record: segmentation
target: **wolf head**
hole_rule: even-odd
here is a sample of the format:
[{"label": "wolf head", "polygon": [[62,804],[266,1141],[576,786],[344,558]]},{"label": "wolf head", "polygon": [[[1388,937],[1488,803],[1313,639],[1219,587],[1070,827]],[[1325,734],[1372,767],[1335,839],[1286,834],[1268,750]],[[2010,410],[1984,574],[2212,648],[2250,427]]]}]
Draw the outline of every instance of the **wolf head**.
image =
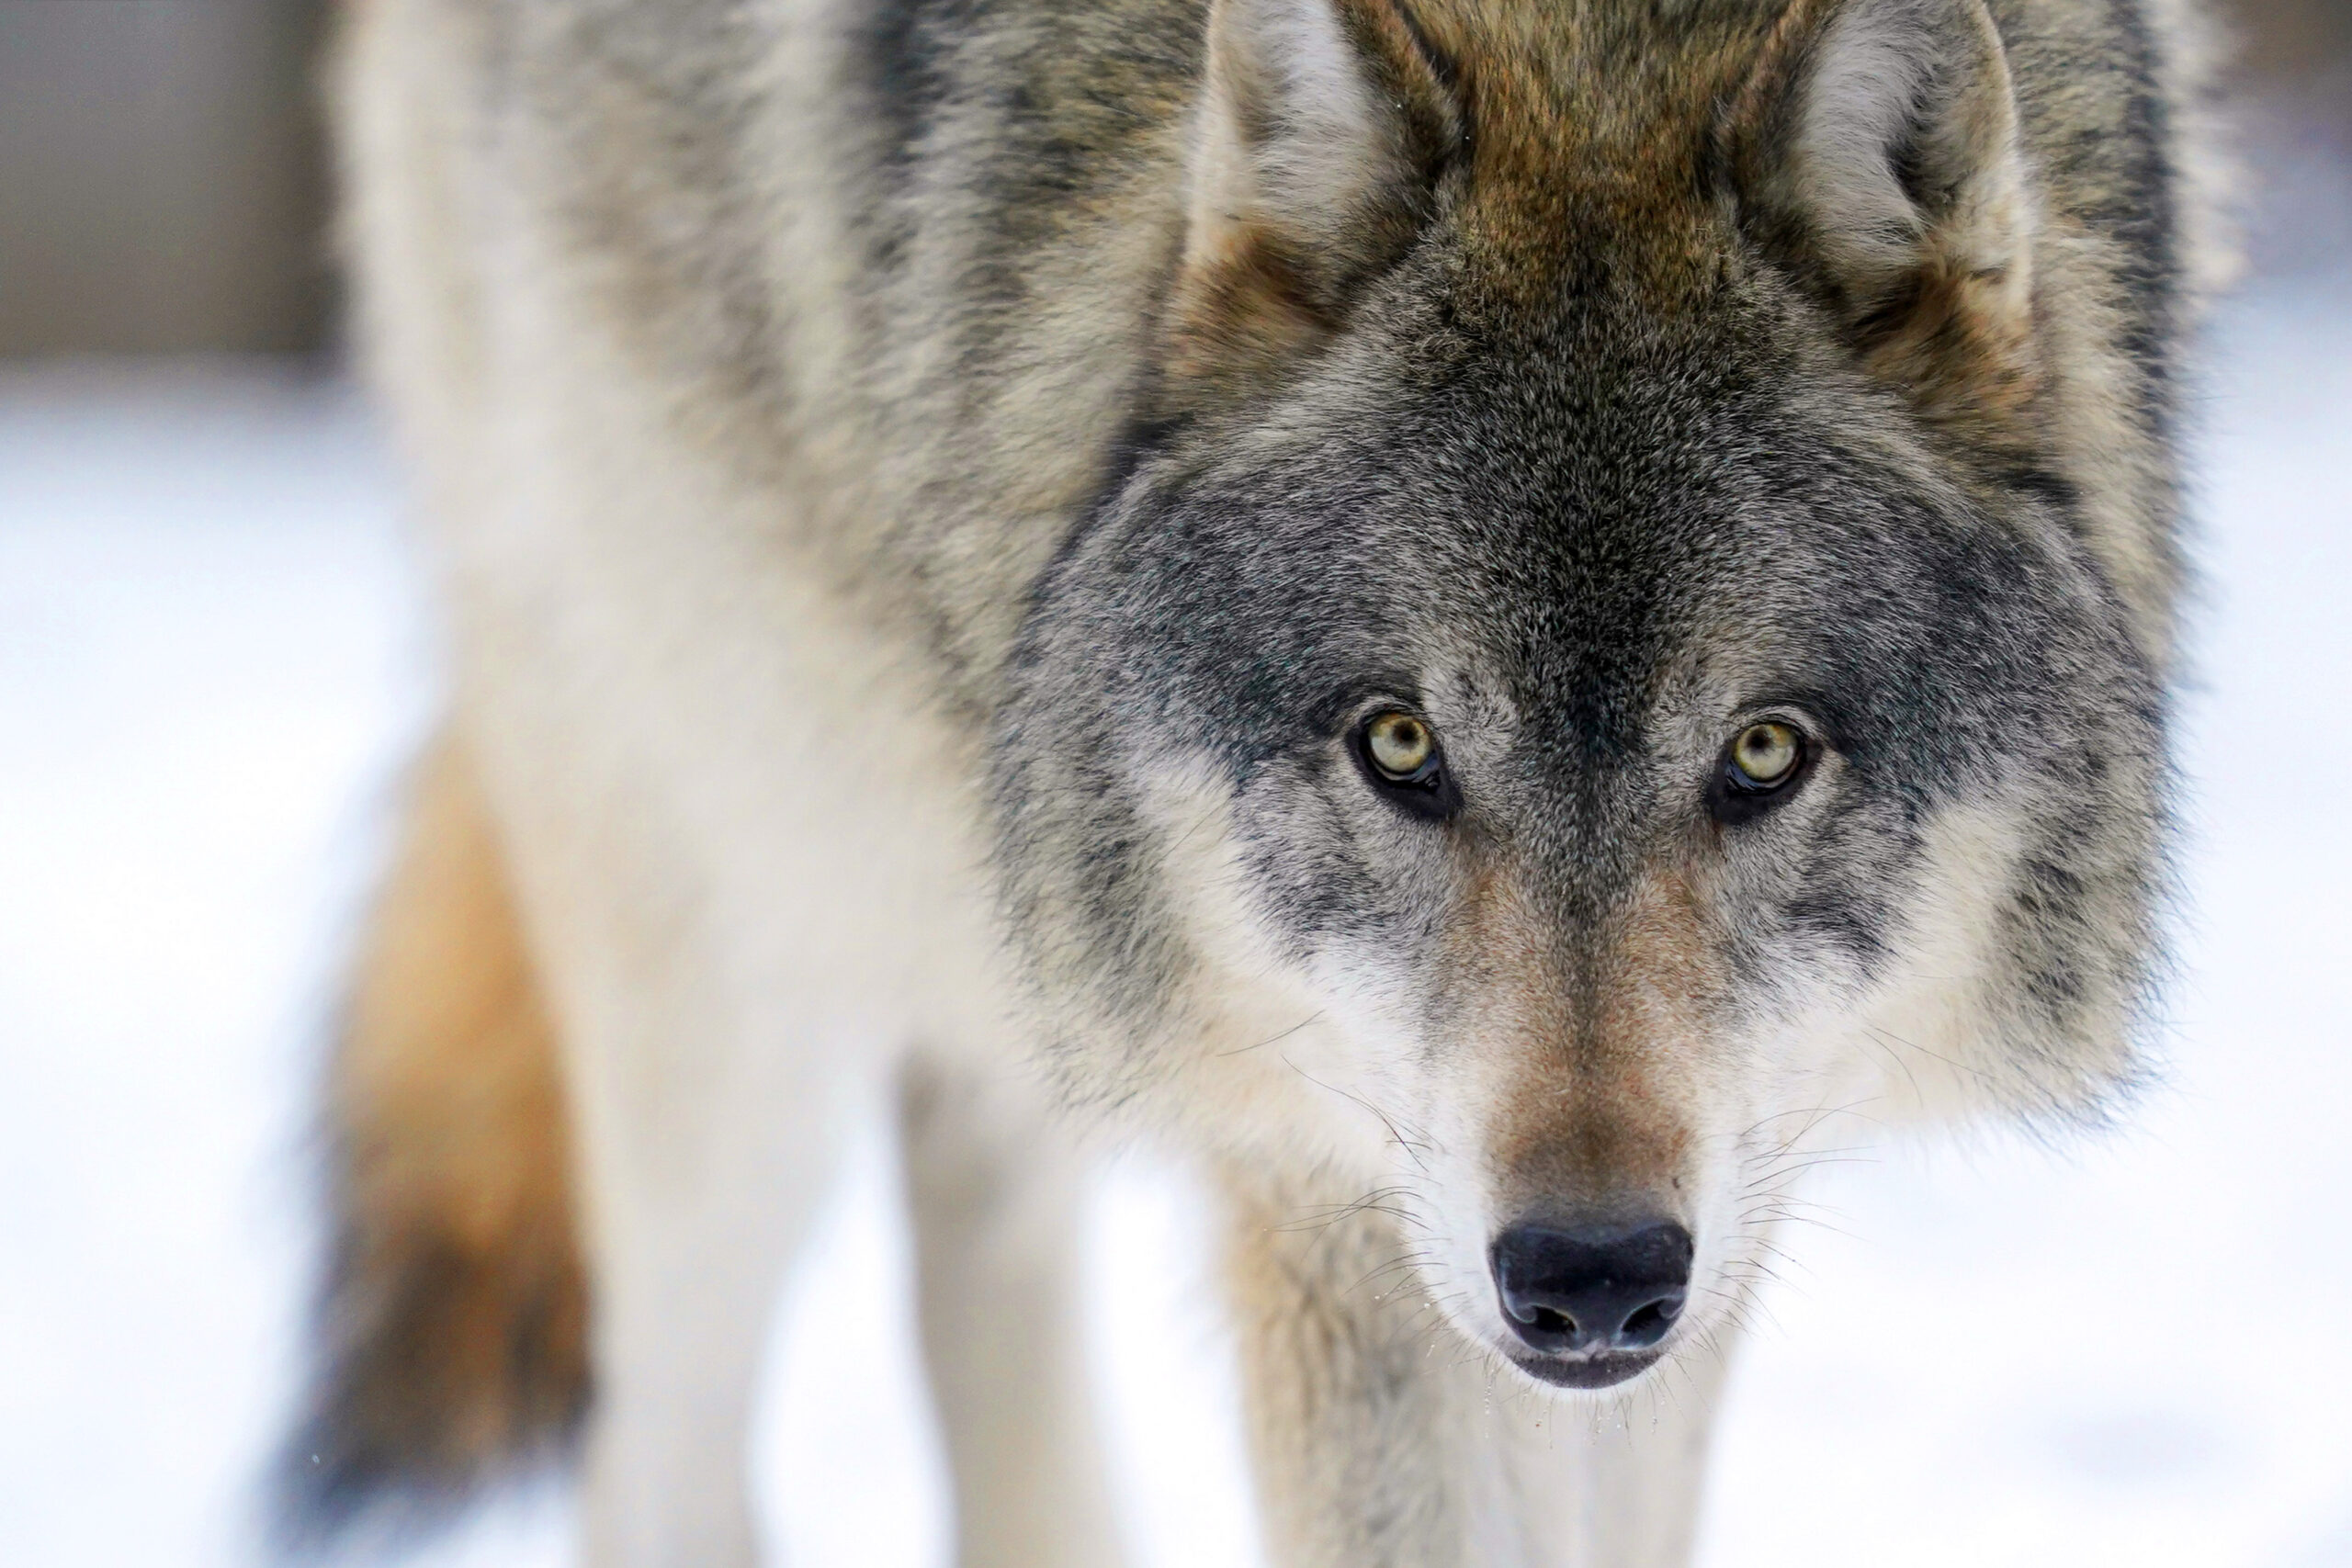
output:
[{"label": "wolf head", "polygon": [[1385,0],[1216,0],[1185,170],[1186,236],[1169,288],[1151,434],[1037,591],[996,755],[1003,885],[1077,1093],[1181,1118],[1228,1153],[1388,1195],[1416,1231],[1422,1281],[1464,1333],[1546,1382],[1593,1387],[1631,1377],[1728,1310],[1809,1130],[1832,1112],[2081,1114],[2130,1072],[2161,872],[2166,520],[2117,464],[2163,465],[2146,367],[2052,321],[2072,297],[2053,234],[2072,221],[2035,183],[2003,42],[1980,0],[1800,0],[1793,5],[1391,7]]}]

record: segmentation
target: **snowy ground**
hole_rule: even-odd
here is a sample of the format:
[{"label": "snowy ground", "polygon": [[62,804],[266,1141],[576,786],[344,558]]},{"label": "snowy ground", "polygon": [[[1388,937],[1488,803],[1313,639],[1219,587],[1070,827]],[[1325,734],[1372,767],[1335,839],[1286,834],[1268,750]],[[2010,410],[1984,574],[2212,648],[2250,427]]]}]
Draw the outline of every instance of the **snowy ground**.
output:
[{"label": "snowy ground", "polygon": [[[432,704],[430,648],[398,542],[396,489],[363,411],[345,389],[260,365],[0,371],[0,1562],[31,1568],[207,1565],[253,1558],[254,1479],[288,1393],[308,1247],[301,1122],[339,947],[381,842],[386,777]],[[1799,1233],[1795,1269],[1738,1366],[1705,1525],[1707,1565],[2352,1565],[2352,1039],[2338,1000],[2352,963],[2352,847],[2335,793],[2351,784],[2352,291],[2310,281],[2263,286],[2222,318],[2203,465],[2208,580],[2186,756],[2195,786],[2171,1076],[2119,1137],[2056,1153],[2003,1145],[1900,1152],[1831,1174],[1814,1192],[1835,1226]],[[925,1568],[943,1562],[946,1518],[903,1317],[870,1311],[905,1266],[878,1141],[868,1141],[782,1310],[757,1465],[779,1540],[805,1568]],[[1098,1348],[1139,1562],[1150,1568],[1236,1568],[1255,1560],[1214,1317],[1167,1291],[1163,1259],[1188,1233],[1184,1195],[1163,1177],[1131,1169],[1111,1184],[1092,1230],[1102,1287],[1125,1333]],[[435,1564],[565,1562],[566,1505],[548,1495],[503,1506],[429,1555]]]}]

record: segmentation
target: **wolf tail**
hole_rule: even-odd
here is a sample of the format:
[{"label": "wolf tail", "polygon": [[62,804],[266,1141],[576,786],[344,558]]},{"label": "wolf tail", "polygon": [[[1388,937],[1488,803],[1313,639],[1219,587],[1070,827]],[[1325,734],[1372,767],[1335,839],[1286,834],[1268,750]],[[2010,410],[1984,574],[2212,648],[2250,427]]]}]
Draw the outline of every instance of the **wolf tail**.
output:
[{"label": "wolf tail", "polygon": [[282,1544],[298,1556],[329,1545],[364,1517],[395,1526],[435,1521],[497,1474],[566,1452],[588,1403],[587,1290],[574,1230],[568,1131],[552,1031],[520,931],[496,839],[461,747],[445,738],[416,772],[400,854],[372,919],[324,1091],[332,1237],[316,1325],[310,1402],[285,1454],[278,1489]]}]

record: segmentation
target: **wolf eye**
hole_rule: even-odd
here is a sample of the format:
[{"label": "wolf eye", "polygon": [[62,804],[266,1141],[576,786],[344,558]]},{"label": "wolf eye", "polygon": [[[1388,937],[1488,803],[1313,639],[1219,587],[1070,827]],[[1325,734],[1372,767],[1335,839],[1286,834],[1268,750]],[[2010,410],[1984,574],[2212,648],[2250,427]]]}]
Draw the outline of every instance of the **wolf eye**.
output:
[{"label": "wolf eye", "polygon": [[1426,722],[1409,714],[1391,711],[1376,715],[1364,726],[1364,750],[1374,769],[1387,781],[1402,784],[1420,783],[1433,768],[1438,756],[1435,737]]},{"label": "wolf eye", "polygon": [[1787,799],[1791,788],[1803,776],[1811,744],[1802,729],[1780,719],[1762,719],[1731,737],[1730,745],[1724,745],[1724,758],[1708,783],[1708,810],[1727,828],[1760,816]]},{"label": "wolf eye", "polygon": [[1771,720],[1749,726],[1736,736],[1731,744],[1727,765],[1734,786],[1751,792],[1770,791],[1786,783],[1804,760],[1804,736],[1791,725]]},{"label": "wolf eye", "polygon": [[1709,807],[1717,820],[1729,826],[1744,822],[1768,810],[1786,796],[1805,770],[1810,744],[1804,731],[1785,721],[1767,720],[1749,725],[1731,739],[1706,792]]},{"label": "wolf eye", "polygon": [[1459,793],[1444,763],[1442,752],[1432,727],[1418,716],[1400,710],[1383,710],[1363,720],[1351,736],[1351,748],[1366,775],[1386,799],[1415,815],[1440,821],[1451,818],[1462,804]]}]

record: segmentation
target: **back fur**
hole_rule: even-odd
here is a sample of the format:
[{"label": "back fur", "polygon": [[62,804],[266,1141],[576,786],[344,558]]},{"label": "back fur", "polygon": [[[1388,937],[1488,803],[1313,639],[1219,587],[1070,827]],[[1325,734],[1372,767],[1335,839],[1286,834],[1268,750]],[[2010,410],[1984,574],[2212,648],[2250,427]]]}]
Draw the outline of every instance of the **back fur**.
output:
[{"label": "back fur", "polygon": [[460,746],[445,739],[417,770],[401,852],[367,935],[326,1095],[334,1235],[310,1413],[286,1458],[283,1523],[289,1546],[322,1546],[367,1516],[401,1525],[435,1519],[498,1471],[560,1449],[575,1430],[588,1400],[587,1294],[572,1224],[568,1129],[550,1032],[493,837]]}]

